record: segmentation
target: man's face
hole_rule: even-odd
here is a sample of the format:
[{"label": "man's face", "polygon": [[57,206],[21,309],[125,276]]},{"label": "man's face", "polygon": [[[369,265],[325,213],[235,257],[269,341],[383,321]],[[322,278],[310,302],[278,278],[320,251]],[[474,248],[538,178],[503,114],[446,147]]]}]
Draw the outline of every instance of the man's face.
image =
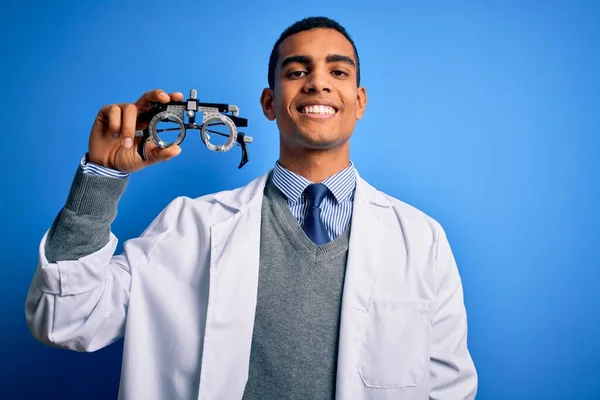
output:
[{"label": "man's face", "polygon": [[271,120],[276,119],[283,146],[290,150],[327,149],[345,145],[353,132],[357,120],[361,118],[364,112],[367,99],[365,88],[357,87],[356,64],[352,44],[341,34],[335,30],[319,28],[298,33],[287,38],[279,45],[279,57],[275,71],[275,80],[274,89],[265,89],[261,98],[264,114]]}]

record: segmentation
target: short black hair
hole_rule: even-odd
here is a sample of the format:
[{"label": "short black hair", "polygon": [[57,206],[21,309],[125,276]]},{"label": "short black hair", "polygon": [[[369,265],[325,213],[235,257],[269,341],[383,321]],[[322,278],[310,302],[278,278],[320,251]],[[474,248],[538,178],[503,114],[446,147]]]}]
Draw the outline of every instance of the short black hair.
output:
[{"label": "short black hair", "polygon": [[360,86],[360,63],[357,49],[354,42],[344,27],[334,20],[327,17],[317,16],[319,17],[308,17],[296,22],[284,30],[274,45],[270,55],[268,71],[268,78],[269,88],[274,89],[276,64],[279,57],[279,45],[288,37],[301,32],[319,28],[332,29],[342,34],[352,45],[354,52],[354,56],[356,60],[357,82],[357,86]]}]

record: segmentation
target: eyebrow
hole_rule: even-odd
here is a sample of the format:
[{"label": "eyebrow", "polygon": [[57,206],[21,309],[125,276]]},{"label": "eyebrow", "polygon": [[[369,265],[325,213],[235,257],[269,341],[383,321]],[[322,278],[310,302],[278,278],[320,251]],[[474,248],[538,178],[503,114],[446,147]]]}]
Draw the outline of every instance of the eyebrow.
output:
[{"label": "eyebrow", "polygon": [[[314,63],[314,59],[312,57],[303,55],[296,55],[287,57],[282,61],[281,66],[282,69],[291,63],[310,64]],[[326,63],[342,62],[348,64],[353,67],[356,67],[354,60],[350,57],[344,55],[336,54],[329,54],[326,58]]]}]

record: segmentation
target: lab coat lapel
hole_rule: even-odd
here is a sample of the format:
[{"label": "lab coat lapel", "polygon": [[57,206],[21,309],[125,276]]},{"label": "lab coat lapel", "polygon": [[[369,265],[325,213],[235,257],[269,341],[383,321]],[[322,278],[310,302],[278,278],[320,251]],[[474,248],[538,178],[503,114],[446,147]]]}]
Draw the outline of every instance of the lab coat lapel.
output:
[{"label": "lab coat lapel", "polygon": [[360,344],[364,337],[364,331],[367,327],[367,318],[375,284],[382,261],[384,237],[386,233],[382,210],[391,207],[392,203],[383,195],[358,176],[355,194],[351,224],[351,233],[342,302],[336,390],[336,399],[350,399],[357,395],[351,385],[357,381],[357,369]]},{"label": "lab coat lapel", "polygon": [[241,189],[219,194],[213,198],[224,206],[232,209],[232,216],[211,227],[210,270],[209,295],[200,380],[199,399],[241,398],[247,381],[249,360],[257,296],[260,244],[261,208],[264,188],[268,174],[265,174]]}]

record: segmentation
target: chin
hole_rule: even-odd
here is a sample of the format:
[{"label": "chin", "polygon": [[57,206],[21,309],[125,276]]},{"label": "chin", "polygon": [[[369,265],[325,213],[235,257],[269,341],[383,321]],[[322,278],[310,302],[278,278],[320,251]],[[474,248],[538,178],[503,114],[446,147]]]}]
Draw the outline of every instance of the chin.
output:
[{"label": "chin", "polygon": [[320,150],[324,150],[339,147],[347,142],[347,138],[335,134],[319,132],[298,132],[295,136],[298,142],[304,147],[308,149]]}]

